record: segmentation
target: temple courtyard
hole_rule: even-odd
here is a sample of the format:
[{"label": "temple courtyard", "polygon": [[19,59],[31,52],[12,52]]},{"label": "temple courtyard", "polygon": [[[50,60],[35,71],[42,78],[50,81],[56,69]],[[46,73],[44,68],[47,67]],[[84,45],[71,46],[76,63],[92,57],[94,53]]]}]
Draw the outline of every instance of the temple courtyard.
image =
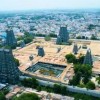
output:
[{"label": "temple courtyard", "polygon": [[[94,63],[93,64],[93,73],[96,74],[100,74],[100,42],[98,41],[74,40],[70,40],[72,43],[72,45],[56,45],[55,40],[47,41],[46,41],[42,38],[35,38],[33,42],[27,45],[23,48],[19,48],[13,51],[14,56],[18,59],[19,59],[20,63],[19,69],[24,73],[29,75],[34,76],[41,79],[48,80],[56,82],[59,82],[66,83],[66,85],[73,76],[74,74],[73,68],[73,64],[69,64],[65,58],[65,55],[71,53],[73,53],[73,46],[75,42],[80,48],[77,55],[76,55],[77,57],[81,55],[81,54],[85,55],[87,51],[88,48],[90,48],[92,53]],[[43,47],[43,48],[45,52],[45,56],[42,57],[38,56],[38,52],[37,47],[39,46]],[[33,55],[33,59],[31,60],[29,59],[31,55],[32,57]]]}]

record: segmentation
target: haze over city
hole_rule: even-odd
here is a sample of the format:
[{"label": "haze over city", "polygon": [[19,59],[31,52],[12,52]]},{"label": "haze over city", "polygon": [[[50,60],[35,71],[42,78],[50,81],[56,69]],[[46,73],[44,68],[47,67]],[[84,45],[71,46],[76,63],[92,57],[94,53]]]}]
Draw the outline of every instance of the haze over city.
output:
[{"label": "haze over city", "polygon": [[90,8],[95,9],[93,8],[97,9],[100,8],[100,0],[0,0],[0,11],[7,11],[22,10],[31,10],[46,9],[92,9]]}]

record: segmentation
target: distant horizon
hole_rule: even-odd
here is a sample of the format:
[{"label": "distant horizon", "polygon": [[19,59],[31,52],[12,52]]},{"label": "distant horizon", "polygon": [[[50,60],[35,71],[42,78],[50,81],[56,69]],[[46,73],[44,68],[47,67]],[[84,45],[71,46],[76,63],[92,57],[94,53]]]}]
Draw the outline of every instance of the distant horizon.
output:
[{"label": "distant horizon", "polygon": [[40,11],[38,12],[45,11],[76,11],[74,10],[79,11],[92,11],[90,12],[99,11],[100,13],[100,8],[85,8],[87,9],[83,8],[85,9],[79,8],[81,9],[34,9],[20,10],[10,10],[0,11],[0,13],[11,13],[16,12],[14,13],[19,12],[31,12],[38,11],[36,12]]},{"label": "distant horizon", "polygon": [[52,9],[50,10],[57,9],[70,9],[74,10],[74,9],[78,10],[79,9],[84,9],[82,10],[87,9],[100,9],[100,0],[56,0],[58,1],[54,0],[0,0],[0,12],[7,11],[21,11],[25,10],[23,11],[32,10],[45,10]]}]

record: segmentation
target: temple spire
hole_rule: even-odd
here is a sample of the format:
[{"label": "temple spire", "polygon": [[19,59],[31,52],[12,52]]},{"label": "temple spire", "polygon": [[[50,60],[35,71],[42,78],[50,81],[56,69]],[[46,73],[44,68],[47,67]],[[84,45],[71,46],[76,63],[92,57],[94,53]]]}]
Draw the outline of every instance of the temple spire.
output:
[{"label": "temple spire", "polygon": [[61,27],[60,28],[59,34],[57,38],[56,44],[64,44],[68,43],[69,39],[69,34],[67,28],[68,27],[63,27],[65,26]]},{"label": "temple spire", "polygon": [[73,49],[73,53],[76,54],[78,53],[78,48],[77,44],[74,44]]},{"label": "temple spire", "polygon": [[84,60],[83,64],[87,64],[92,66],[93,65],[92,54],[91,56],[91,51],[92,50],[88,49],[86,54]]},{"label": "temple spire", "polygon": [[6,38],[6,45],[12,47],[12,48],[16,47],[17,43],[17,41],[14,34],[13,30],[10,28],[6,30],[7,35]]},{"label": "temple spire", "polygon": [[43,47],[39,47],[38,50],[38,56],[39,56],[43,57],[45,54]]},{"label": "temple spire", "polygon": [[3,48],[1,48],[0,51],[0,82],[3,83],[7,83],[16,84],[19,80],[20,71],[19,70],[16,64],[14,57],[12,53],[12,50]]}]

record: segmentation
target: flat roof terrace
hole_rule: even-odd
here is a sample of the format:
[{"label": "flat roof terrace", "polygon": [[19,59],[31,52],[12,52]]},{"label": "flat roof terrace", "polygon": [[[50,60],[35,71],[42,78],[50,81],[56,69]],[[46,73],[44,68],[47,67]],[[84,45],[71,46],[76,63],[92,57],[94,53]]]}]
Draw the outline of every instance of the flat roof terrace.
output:
[{"label": "flat roof terrace", "polygon": [[50,63],[51,64],[55,64],[59,65],[66,66],[66,62],[67,62],[65,58],[65,57],[54,54],[55,55],[47,55],[39,60],[39,62]]}]

